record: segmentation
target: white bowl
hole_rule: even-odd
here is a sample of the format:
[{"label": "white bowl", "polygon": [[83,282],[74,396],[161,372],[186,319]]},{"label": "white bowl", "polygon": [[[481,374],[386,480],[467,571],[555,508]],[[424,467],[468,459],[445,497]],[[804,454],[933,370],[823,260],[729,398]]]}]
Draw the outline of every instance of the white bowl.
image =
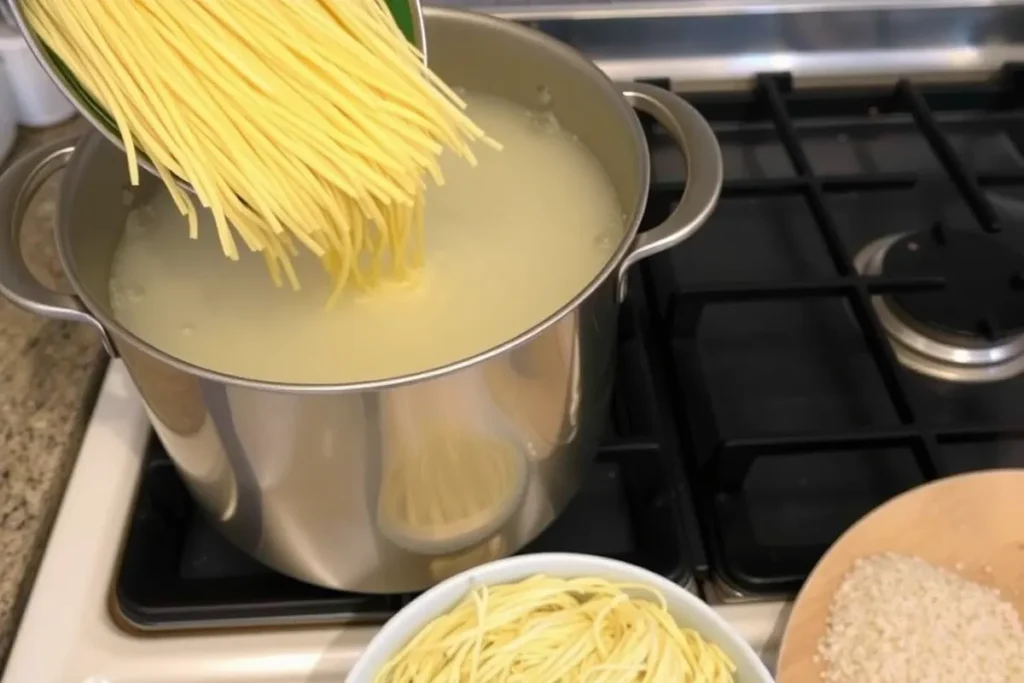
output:
[{"label": "white bowl", "polygon": [[732,630],[728,624],[705,603],[678,585],[649,571],[627,563],[595,556],[564,553],[549,553],[517,556],[488,563],[453,576],[422,594],[390,619],[372,640],[346,679],[347,683],[373,683],[376,672],[414,636],[432,620],[454,608],[474,586],[511,583],[538,574],[567,578],[578,577],[599,577],[614,581],[647,584],[663,594],[672,615],[679,624],[693,628],[707,640],[717,643],[736,665],[735,683],[772,683],[773,679],[759,658],[744,640]]}]

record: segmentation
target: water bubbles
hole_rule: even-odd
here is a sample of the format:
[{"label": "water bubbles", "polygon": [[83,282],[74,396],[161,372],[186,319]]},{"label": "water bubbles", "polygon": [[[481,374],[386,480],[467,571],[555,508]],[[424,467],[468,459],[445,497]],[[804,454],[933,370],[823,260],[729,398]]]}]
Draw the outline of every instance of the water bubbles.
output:
[{"label": "water bubbles", "polygon": [[542,134],[557,134],[561,132],[561,127],[553,112],[547,111],[534,111],[529,113],[530,128],[535,131]]},{"label": "water bubbles", "polygon": [[130,285],[125,290],[125,297],[128,303],[137,304],[143,302],[145,298],[145,289],[139,285]]},{"label": "water bubbles", "polygon": [[609,250],[614,247],[617,241],[616,235],[608,229],[597,234],[594,238],[594,246],[601,250]]},{"label": "water bubbles", "polygon": [[52,219],[56,213],[56,202],[50,198],[46,200],[42,200],[38,203],[37,214],[40,219],[48,221]]},{"label": "water bubbles", "polygon": [[553,101],[553,96],[548,87],[544,85],[537,86],[538,101],[541,107],[547,108],[550,107]]},{"label": "water bubbles", "polygon": [[600,253],[610,253],[619,243],[623,236],[627,219],[626,215],[618,211],[608,211],[600,216],[600,226],[592,238],[592,244]]},{"label": "water bubbles", "polygon": [[135,284],[125,283],[122,277],[115,273],[111,280],[110,294],[111,296],[111,303],[115,309],[122,309],[131,306],[137,306],[145,300],[145,290],[142,286]]}]

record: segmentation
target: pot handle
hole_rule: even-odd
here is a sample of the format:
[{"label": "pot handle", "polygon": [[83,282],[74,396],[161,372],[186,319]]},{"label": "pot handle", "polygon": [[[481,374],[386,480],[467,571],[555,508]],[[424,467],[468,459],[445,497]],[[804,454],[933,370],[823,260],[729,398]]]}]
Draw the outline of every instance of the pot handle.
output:
[{"label": "pot handle", "polygon": [[631,266],[643,259],[677,245],[692,235],[707,220],[717,203],[723,182],[723,164],[719,144],[710,126],[700,113],[684,100],[664,88],[642,83],[623,83],[618,86],[624,97],[636,110],[649,114],[663,126],[683,149],[687,167],[687,180],[684,193],[677,207],[662,224],[638,235],[631,250],[620,264],[618,293],[620,301],[625,297],[628,271]]},{"label": "pot handle", "polygon": [[78,297],[57,292],[42,284],[29,270],[21,248],[21,229],[30,200],[48,178],[65,167],[74,149],[75,139],[65,139],[40,146],[21,157],[0,176],[0,293],[16,305],[30,312],[46,317],[90,324],[100,332],[104,346],[111,355],[115,355],[112,344],[101,323],[88,312]]}]

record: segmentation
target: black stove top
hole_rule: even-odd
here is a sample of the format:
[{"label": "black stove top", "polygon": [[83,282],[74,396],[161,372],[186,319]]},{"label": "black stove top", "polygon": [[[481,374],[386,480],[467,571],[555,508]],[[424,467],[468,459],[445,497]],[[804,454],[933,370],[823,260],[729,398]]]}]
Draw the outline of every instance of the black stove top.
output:
[{"label": "black stove top", "polygon": [[[904,233],[939,232],[989,244],[1017,258],[1024,242],[1024,119],[1020,72],[1009,67],[998,82],[929,88],[905,82],[887,90],[794,90],[786,75],[761,75],[752,93],[690,98],[714,123],[723,148],[726,176],[722,202],[706,226],[683,246],[650,260],[645,275],[661,359],[671,366],[671,403],[682,438],[713,579],[737,592],[750,595],[794,594],[820,555],[842,531],[871,508],[906,489],[936,477],[981,468],[1024,465],[1024,376],[984,383],[942,380],[902,365],[872,303],[875,297],[917,299],[921,309],[962,311],[961,287],[947,287],[946,273],[908,266],[869,277],[860,275],[853,260],[870,242]],[[656,215],[671,208],[669,185],[680,166],[657,136],[660,187],[652,197]],[[1007,271],[986,290],[1009,321],[1004,301],[1013,300],[1017,316],[1024,308],[1024,292]],[[984,281],[989,274],[975,265],[969,281]],[[973,310],[980,315],[993,301],[981,300]]]},{"label": "black stove top", "polygon": [[[821,554],[851,523],[881,502],[929,479],[981,468],[1024,466],[1024,373],[1016,375],[1015,351],[1024,367],[1024,272],[1019,272],[1024,245],[1024,69],[1009,67],[992,82],[935,86],[903,82],[888,88],[799,89],[786,74],[761,74],[749,92],[687,95],[714,126],[722,146],[726,177],[722,199],[712,218],[691,240],[644,263],[622,314],[618,376],[609,432],[584,489],[563,516],[525,551],[558,550],[594,553],[632,561],[687,585],[697,579],[728,598],[761,599],[794,594]],[[382,621],[412,596],[360,596],[315,588],[276,574],[242,555],[205,524],[155,439],[145,469],[116,588],[117,600],[126,619],[145,628],[216,626],[237,622]],[[653,182],[646,225],[658,224],[683,190],[685,164],[664,131],[646,121],[653,162]],[[999,370],[1000,381],[977,381],[979,368],[924,362],[900,341],[924,338],[963,354],[1010,354]],[[892,242],[877,273],[860,268],[860,259],[882,239]]]}]

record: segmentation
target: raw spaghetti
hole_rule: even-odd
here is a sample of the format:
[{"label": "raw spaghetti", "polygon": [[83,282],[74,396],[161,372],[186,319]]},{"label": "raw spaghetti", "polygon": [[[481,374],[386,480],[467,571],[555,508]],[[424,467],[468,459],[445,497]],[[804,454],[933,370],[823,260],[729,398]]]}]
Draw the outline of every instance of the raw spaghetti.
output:
[{"label": "raw spaghetti", "polygon": [[[735,666],[717,645],[704,640],[696,631],[678,626],[668,612],[662,595],[647,586],[612,583],[598,578],[561,579],[539,575],[514,584],[478,587],[452,611],[432,621],[377,673],[375,683],[482,683],[499,682],[540,683],[732,683]],[[633,596],[646,593],[654,599]]]},{"label": "raw spaghetti", "polygon": [[422,200],[427,176],[443,183],[437,157],[446,147],[475,164],[470,145],[477,139],[496,146],[466,117],[462,100],[423,64],[421,53],[406,41],[382,0],[297,0],[288,2],[125,0],[22,0],[29,25],[116,122],[127,153],[132,184],[138,184],[137,151],[149,157],[189,224],[193,238],[197,230],[196,211],[190,196],[175,183],[175,176],[189,182],[202,206],[211,210],[224,254],[238,259],[237,236],[248,249],[262,253],[276,283],[300,286],[291,262],[298,244],[318,255],[334,280],[333,301],[349,282],[366,287],[382,276],[406,277],[422,260]]}]

